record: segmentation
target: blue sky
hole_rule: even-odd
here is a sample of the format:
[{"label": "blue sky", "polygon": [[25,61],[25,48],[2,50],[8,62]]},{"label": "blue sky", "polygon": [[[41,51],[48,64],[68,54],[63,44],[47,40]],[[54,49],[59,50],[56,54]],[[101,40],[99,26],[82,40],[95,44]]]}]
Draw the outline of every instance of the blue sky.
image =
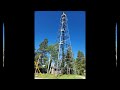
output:
[{"label": "blue sky", "polygon": [[4,22],[3,24],[3,49],[4,47]]},{"label": "blue sky", "polygon": [[[57,39],[58,31],[60,28],[60,19],[62,12],[63,11],[36,11],[34,14],[34,35],[35,49],[38,49],[39,48],[39,44],[46,38],[48,39],[48,44],[51,45],[49,44],[53,44],[55,43]],[[74,56],[76,59],[77,55],[78,50],[82,51],[86,57],[85,52],[86,54],[86,44],[85,46],[86,38],[86,18],[85,11],[66,11],[65,13],[67,14],[68,22],[68,26],[70,37],[72,48],[72,49],[74,53]]]},{"label": "blue sky", "polygon": [[117,22],[116,24],[116,48],[117,46]]}]

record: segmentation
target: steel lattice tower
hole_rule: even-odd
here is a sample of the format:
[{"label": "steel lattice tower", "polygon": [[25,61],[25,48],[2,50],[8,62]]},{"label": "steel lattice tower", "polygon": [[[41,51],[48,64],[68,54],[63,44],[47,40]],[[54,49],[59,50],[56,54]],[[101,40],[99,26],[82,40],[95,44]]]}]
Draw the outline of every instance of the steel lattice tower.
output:
[{"label": "steel lattice tower", "polygon": [[[60,26],[58,38],[59,47],[58,52],[58,57],[57,68],[61,69],[63,67],[67,64],[65,63],[64,62],[65,58],[66,60],[65,56],[67,52],[68,49],[70,49],[72,54],[72,50],[71,44],[69,32],[67,22],[68,21],[67,16],[65,13],[66,12],[63,12],[60,19]],[[73,58],[73,53],[72,56]]]}]

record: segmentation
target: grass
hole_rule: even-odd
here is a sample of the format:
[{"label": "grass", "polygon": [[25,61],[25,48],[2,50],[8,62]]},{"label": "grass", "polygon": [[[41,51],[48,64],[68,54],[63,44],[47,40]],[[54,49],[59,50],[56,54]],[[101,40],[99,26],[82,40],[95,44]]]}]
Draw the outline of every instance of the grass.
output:
[{"label": "grass", "polygon": [[83,78],[79,75],[62,75],[57,77],[59,78],[57,79],[81,79]]},{"label": "grass", "polygon": [[[36,77],[44,79],[84,79],[85,77],[86,76],[76,75],[71,75],[73,74],[68,75],[64,74],[65,75],[58,75],[58,76],[51,74],[38,74],[38,76],[36,76]],[[35,75],[36,75],[36,74],[35,73]]]}]

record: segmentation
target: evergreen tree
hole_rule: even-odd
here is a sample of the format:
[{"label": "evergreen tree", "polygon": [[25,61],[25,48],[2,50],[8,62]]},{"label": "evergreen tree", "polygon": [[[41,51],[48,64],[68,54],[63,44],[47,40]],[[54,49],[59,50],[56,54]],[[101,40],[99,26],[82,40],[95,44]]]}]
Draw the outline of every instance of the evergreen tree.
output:
[{"label": "evergreen tree", "polygon": [[69,73],[73,73],[73,70],[72,72],[73,68],[73,62],[74,64],[73,59],[73,54],[71,48],[68,48],[65,60],[66,63],[67,73],[71,74]]},{"label": "evergreen tree", "polygon": [[43,65],[45,65],[47,60],[48,60],[47,55],[47,51],[48,43],[48,39],[43,39],[45,40],[41,43],[40,43],[38,51],[39,52],[41,56],[41,61],[39,62]]},{"label": "evergreen tree", "polygon": [[79,51],[78,50],[78,54],[75,62],[76,73],[82,75],[84,74],[85,66],[85,58],[83,52]]},{"label": "evergreen tree", "polygon": [[57,63],[58,55],[58,50],[57,52],[58,48],[58,44],[56,43],[57,44],[50,45],[48,46],[47,51],[50,55],[51,54],[52,59],[55,63],[56,64]]}]

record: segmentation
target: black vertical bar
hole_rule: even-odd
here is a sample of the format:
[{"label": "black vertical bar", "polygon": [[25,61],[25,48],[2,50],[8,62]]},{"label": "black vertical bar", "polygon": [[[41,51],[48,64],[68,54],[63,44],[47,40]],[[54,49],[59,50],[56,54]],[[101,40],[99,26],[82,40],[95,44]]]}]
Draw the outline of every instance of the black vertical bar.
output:
[{"label": "black vertical bar", "polygon": [[1,42],[0,49],[0,75],[2,79],[3,71],[3,19],[1,15],[0,16],[0,44]]}]

